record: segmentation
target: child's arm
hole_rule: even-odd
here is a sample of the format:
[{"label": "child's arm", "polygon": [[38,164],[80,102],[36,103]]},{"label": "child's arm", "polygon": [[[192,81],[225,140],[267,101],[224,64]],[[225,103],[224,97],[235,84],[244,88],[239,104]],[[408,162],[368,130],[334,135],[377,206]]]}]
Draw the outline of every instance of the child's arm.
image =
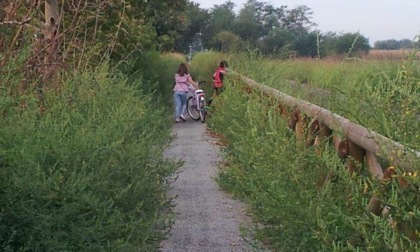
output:
[{"label": "child's arm", "polygon": [[191,77],[192,76],[188,77],[188,82],[192,85],[193,85],[195,89],[199,89],[198,84],[195,82],[194,81]]}]

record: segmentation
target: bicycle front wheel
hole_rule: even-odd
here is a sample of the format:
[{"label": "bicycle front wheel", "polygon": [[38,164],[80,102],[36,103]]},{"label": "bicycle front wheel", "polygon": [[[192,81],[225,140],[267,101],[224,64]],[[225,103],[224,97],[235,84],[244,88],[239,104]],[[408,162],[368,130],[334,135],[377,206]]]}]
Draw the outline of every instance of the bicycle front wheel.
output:
[{"label": "bicycle front wheel", "polygon": [[201,120],[202,123],[206,122],[205,121],[206,115],[205,107],[205,103],[204,99],[201,99],[200,101],[200,105],[199,116]]},{"label": "bicycle front wheel", "polygon": [[187,111],[189,115],[192,119],[197,121],[198,120],[200,119],[200,116],[198,108],[197,103],[193,96],[190,96],[187,100]]}]

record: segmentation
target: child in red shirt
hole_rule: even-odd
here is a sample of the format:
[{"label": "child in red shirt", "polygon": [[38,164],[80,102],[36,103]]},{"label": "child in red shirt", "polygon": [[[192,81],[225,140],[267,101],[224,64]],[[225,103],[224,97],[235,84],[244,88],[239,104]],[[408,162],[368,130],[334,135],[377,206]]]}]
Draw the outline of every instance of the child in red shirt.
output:
[{"label": "child in red shirt", "polygon": [[219,66],[216,70],[213,75],[213,83],[214,93],[215,95],[219,95],[222,91],[224,85],[223,82],[225,72],[227,67],[228,67],[227,62],[223,60],[223,61],[220,62]]}]

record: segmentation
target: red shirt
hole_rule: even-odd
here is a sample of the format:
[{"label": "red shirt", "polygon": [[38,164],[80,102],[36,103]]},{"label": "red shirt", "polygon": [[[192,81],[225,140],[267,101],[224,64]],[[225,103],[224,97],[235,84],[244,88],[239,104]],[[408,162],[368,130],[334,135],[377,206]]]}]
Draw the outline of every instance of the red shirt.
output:
[{"label": "red shirt", "polygon": [[219,67],[218,67],[213,75],[213,84],[215,88],[218,88],[223,87],[223,79],[225,71],[225,68]]}]

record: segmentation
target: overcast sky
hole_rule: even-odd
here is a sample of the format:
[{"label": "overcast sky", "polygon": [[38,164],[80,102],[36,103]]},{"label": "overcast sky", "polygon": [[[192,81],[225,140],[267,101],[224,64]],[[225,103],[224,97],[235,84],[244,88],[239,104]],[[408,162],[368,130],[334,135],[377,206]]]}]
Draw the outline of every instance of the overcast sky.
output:
[{"label": "overcast sky", "polygon": [[[316,28],[323,32],[331,31],[336,32],[352,33],[359,32],[368,39],[372,45],[376,41],[380,40],[395,39],[399,40],[404,39],[412,40],[418,35],[420,35],[420,0],[264,0],[260,2],[266,2],[276,7],[284,5],[289,9],[293,9],[299,5],[305,5],[313,11],[312,22],[319,24]],[[219,5],[224,3],[228,0],[193,0],[193,2],[199,3],[201,8],[207,9],[212,8],[215,4]],[[241,9],[248,0],[231,0],[236,4],[235,11]]]}]

